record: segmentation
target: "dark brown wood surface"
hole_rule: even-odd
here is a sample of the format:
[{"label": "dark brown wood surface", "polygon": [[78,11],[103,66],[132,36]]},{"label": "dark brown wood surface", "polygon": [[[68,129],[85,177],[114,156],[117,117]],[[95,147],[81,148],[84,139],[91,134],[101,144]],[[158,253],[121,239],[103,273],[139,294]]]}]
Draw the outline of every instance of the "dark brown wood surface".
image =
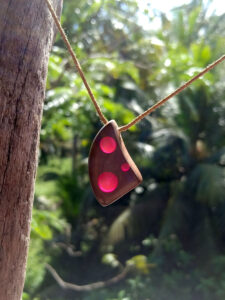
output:
[{"label": "dark brown wood surface", "polygon": [[[0,300],[20,300],[23,289],[30,229],[31,214],[33,199],[34,181],[38,157],[37,153],[46,80],[49,53],[55,33],[53,21],[43,0],[0,0]],[[59,16],[61,10],[62,0],[51,0]]]},{"label": "dark brown wood surface", "polygon": [[[125,146],[120,133],[119,133],[117,124],[113,119],[101,129],[95,138],[91,147],[89,158],[89,176],[93,191],[98,201],[102,206],[106,206],[111,204],[133,189],[141,183],[142,177],[140,172],[132,159],[129,154]],[[100,189],[99,184],[99,176],[105,172],[109,172],[114,174],[118,180],[118,183],[115,189],[111,192],[105,192]],[[105,137],[109,137],[113,138],[116,142],[116,149],[111,153],[104,153],[100,146],[101,140]],[[128,164],[130,168],[128,171],[122,171],[121,166],[124,164]]]}]

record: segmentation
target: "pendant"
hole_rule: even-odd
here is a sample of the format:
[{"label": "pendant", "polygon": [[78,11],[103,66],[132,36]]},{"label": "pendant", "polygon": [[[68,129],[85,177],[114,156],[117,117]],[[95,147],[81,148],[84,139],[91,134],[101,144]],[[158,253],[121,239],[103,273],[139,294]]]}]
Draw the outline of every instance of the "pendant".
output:
[{"label": "pendant", "polygon": [[117,125],[115,121],[111,120],[99,131],[94,140],[91,147],[89,157],[89,175],[92,188],[96,198],[102,206],[108,206],[139,185],[142,180],[142,176],[140,172],[129,154],[125,146]]}]

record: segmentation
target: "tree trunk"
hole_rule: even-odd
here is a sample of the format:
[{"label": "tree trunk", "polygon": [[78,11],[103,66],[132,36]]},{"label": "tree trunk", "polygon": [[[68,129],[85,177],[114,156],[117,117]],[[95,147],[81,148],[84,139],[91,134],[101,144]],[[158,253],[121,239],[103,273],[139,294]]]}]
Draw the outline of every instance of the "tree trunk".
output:
[{"label": "tree trunk", "polygon": [[[0,300],[17,300],[21,299],[24,282],[27,253],[28,248],[35,176],[38,156],[37,152],[44,95],[49,53],[55,33],[55,27],[44,0],[0,0]],[[59,16],[61,10],[61,0],[52,0],[53,4]]]}]

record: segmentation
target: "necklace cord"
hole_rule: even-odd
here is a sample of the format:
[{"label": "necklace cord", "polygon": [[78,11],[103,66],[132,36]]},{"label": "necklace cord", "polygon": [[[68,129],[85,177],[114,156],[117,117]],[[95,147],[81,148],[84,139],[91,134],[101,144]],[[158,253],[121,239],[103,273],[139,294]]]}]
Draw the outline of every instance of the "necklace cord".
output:
[{"label": "necklace cord", "polygon": [[[108,121],[102,112],[87,81],[81,67],[74,51],[73,50],[64,30],[63,29],[50,1],[51,0],[45,0],[45,1],[52,16],[60,33],[60,34],[66,45],[75,65],[80,76],[87,90],[90,97],[99,116],[99,117],[103,124],[107,124]],[[225,60],[225,54],[204,69],[199,73],[193,77],[170,94],[166,97],[162,99],[127,124],[118,128],[119,132],[127,131],[130,127],[134,125],[158,108],[171,98],[178,94],[189,86],[195,81],[208,72],[223,61]]]},{"label": "necklace cord", "polygon": [[119,128],[119,131],[122,132],[127,130],[132,126],[134,125],[162,105],[171,98],[178,94],[185,89],[190,85],[196,80],[212,69],[217,65],[220,63],[225,60],[225,55],[224,55],[219,58],[219,59],[215,61],[211,64],[209,65],[199,73],[188,81],[182,85],[166,97],[159,101],[148,109],[138,116],[136,118],[126,125],[123,126]]},{"label": "necklace cord", "polygon": [[59,20],[54,10],[50,1],[49,0],[45,0],[45,1],[52,16],[59,31],[61,36],[64,41],[71,56],[78,72],[86,88],[91,99],[98,114],[100,119],[103,124],[107,124],[109,122],[108,121],[102,112],[101,109],[98,104],[90,87],[86,79],[79,62],[74,51],[73,50],[71,45],[68,39],[64,30],[61,25]]}]

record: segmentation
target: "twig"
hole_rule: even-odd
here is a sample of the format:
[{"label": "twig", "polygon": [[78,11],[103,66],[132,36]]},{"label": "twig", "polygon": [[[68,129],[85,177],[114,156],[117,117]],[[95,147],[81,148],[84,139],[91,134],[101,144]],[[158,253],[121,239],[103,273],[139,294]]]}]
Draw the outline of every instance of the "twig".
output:
[{"label": "twig", "polygon": [[71,290],[79,292],[87,292],[106,287],[117,283],[126,278],[129,273],[131,269],[130,267],[126,266],[121,273],[110,279],[105,281],[101,281],[89,284],[83,285],[79,285],[72,283],[65,282],[59,275],[55,269],[50,265],[46,263],[46,267],[60,287],[65,290]]},{"label": "twig", "polygon": [[82,252],[80,251],[76,251],[74,245],[70,244],[68,244],[60,242],[55,242],[54,244],[53,242],[53,247],[58,247],[63,249],[72,257],[78,257],[82,256]]}]

